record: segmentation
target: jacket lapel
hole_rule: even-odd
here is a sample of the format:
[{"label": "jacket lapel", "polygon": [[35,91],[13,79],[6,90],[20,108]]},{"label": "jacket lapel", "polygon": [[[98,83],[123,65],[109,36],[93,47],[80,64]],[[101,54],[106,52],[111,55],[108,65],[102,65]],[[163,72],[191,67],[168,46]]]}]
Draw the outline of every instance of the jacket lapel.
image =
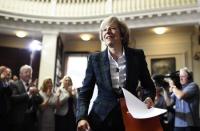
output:
[{"label": "jacket lapel", "polygon": [[18,83],[19,85],[20,90],[19,88],[20,92],[22,92],[22,93],[26,92],[26,90],[22,81],[20,79]]},{"label": "jacket lapel", "polygon": [[128,89],[130,85],[129,84],[131,80],[135,80],[136,79],[135,76],[137,74],[136,63],[137,65],[136,61],[137,62],[134,55],[133,56],[133,52],[128,48],[125,48],[126,63],[126,79],[125,88]]},{"label": "jacket lapel", "polygon": [[103,72],[102,76],[106,78],[102,78],[106,81],[104,81],[107,85],[107,86],[112,88],[112,85],[110,71],[110,66],[108,56],[107,50],[108,51],[107,49],[101,53],[100,63],[100,67],[101,67],[103,71],[101,72]]}]

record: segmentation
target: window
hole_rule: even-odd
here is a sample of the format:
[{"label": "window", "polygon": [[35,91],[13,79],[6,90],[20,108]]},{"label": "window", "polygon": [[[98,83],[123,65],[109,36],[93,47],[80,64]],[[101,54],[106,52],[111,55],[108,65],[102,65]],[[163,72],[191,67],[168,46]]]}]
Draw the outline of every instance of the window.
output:
[{"label": "window", "polygon": [[65,62],[65,75],[70,76],[72,78],[73,86],[74,88],[78,88],[82,87],[82,82],[85,76],[85,73],[87,65],[87,56],[89,55],[85,54],[67,54]]}]

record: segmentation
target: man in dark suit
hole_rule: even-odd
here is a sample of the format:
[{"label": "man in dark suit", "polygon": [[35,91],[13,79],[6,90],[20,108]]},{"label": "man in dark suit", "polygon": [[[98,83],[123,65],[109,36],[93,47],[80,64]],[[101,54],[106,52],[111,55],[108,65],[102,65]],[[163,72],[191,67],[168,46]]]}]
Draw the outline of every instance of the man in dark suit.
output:
[{"label": "man in dark suit", "polygon": [[[144,51],[137,49],[133,49],[128,47],[129,39],[129,32],[127,27],[124,23],[120,21],[115,17],[108,17],[101,23],[100,30],[100,38],[101,42],[107,46],[106,50],[102,51],[102,52],[90,55],[89,58],[85,78],[83,82],[83,86],[84,87],[80,88],[79,95],[77,103],[77,131],[86,131],[90,130],[97,131],[125,131],[119,100],[123,95],[121,88],[125,88],[130,91],[133,95],[137,96],[136,91],[137,86],[139,81],[141,82],[141,86],[145,89],[146,95],[145,93],[146,98],[145,101],[148,107],[152,106],[155,95],[155,88],[150,76],[145,59]],[[92,108],[88,116],[88,108],[93,92],[95,84],[97,85],[98,89],[98,94],[96,99],[94,102]]]},{"label": "man in dark suit", "polygon": [[7,79],[7,78],[9,74],[8,70],[6,69],[9,69],[5,66],[0,66],[0,131],[8,131],[9,129],[9,115],[11,107],[10,106],[10,97],[12,93],[11,89],[10,88],[10,84],[8,80]]},{"label": "man in dark suit", "polygon": [[37,88],[30,84],[32,76],[32,69],[30,66],[26,65],[25,65],[20,68],[20,72],[19,77],[20,75],[20,80],[16,81],[11,88],[12,89],[11,104],[12,102],[11,119],[11,123],[12,127],[11,131],[37,131],[37,115],[36,117],[37,106],[42,103],[42,97],[39,95],[38,90]]}]

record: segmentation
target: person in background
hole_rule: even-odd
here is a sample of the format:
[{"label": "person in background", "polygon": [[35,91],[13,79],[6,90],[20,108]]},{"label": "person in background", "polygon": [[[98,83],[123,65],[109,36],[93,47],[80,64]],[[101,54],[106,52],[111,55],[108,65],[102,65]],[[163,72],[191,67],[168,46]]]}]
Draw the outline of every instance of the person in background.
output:
[{"label": "person in background", "polygon": [[[153,100],[155,97],[155,88],[147,67],[145,56],[143,51],[139,49],[133,49],[128,47],[129,41],[129,31],[126,25],[116,17],[111,16],[104,19],[100,26],[100,30],[99,32],[101,43],[105,44],[107,48],[103,51],[98,53],[91,54],[88,59],[88,63],[84,80],[83,85],[80,89],[78,94],[76,119],[78,124],[77,127],[77,131],[86,131],[90,130],[97,131],[124,131],[125,129],[123,122],[122,114],[120,104],[119,98],[125,97],[124,96],[121,88],[124,88],[131,92],[133,95],[137,96],[136,91],[137,86],[139,81],[141,82],[141,85],[146,91],[145,97],[146,95],[145,101],[148,107],[151,107],[153,104]],[[96,99],[94,103],[88,116],[88,109],[93,92],[95,84],[97,85],[98,90],[98,94]]]},{"label": "person in background", "polygon": [[0,131],[9,131],[9,117],[10,117],[9,115],[11,107],[10,102],[10,97],[12,93],[12,90],[10,88],[10,84],[7,78],[8,78],[9,74],[8,70],[6,69],[9,69],[5,66],[0,66]]},{"label": "person in background", "polygon": [[[154,107],[160,108],[163,109],[167,109],[167,107],[163,94],[163,87],[156,86],[156,95],[154,103]],[[164,131],[170,131],[170,122],[169,124],[168,118],[169,112],[166,113],[161,115],[160,116],[160,122],[162,126]]]},{"label": "person in background", "polygon": [[175,116],[174,131],[195,131],[199,130],[200,123],[199,118],[199,86],[194,82],[193,81],[191,72],[187,69],[189,68],[183,67],[185,68],[181,68],[179,74],[181,86],[181,89],[180,87],[176,87],[173,81],[169,81],[170,89],[169,89],[172,93],[171,97],[168,97],[167,93],[164,89],[164,97],[168,106],[172,105],[173,103],[175,106]]},{"label": "person in background", "polygon": [[55,93],[53,93],[53,83],[51,78],[48,78],[44,79],[40,92],[39,92],[43,99],[43,102],[40,106],[39,117],[39,131],[55,131],[55,120],[54,113],[57,106],[59,102],[58,96],[55,95]]},{"label": "person in background", "polygon": [[8,71],[7,80],[10,82],[12,82],[12,70],[11,69],[7,67],[7,73]]},{"label": "person in background", "polygon": [[143,87],[142,87],[139,85],[136,89],[137,94],[137,98],[140,98],[138,99],[143,100],[144,96],[143,94],[144,92]]},{"label": "person in background", "polygon": [[55,124],[56,130],[54,131],[76,131],[76,127],[75,114],[74,110],[75,106],[76,96],[77,95],[76,90],[75,90],[72,88],[73,84],[71,78],[68,76],[64,76],[61,81],[61,85],[57,91],[57,95],[59,96],[60,105],[59,106],[56,110],[55,120]]},{"label": "person in background", "polygon": [[38,78],[36,78],[33,82],[34,85],[38,87]]},{"label": "person in background", "polygon": [[[165,109],[167,109],[167,112],[164,114],[160,115],[160,122],[162,126],[164,131],[173,131],[174,127],[174,112],[173,105],[171,106],[167,106],[163,93],[164,93],[164,89],[165,90],[167,94],[166,95],[170,96],[170,94],[168,90],[169,90],[169,85],[164,76],[164,75],[155,74],[151,76],[153,77],[152,78],[154,82],[156,89],[156,95],[154,103],[154,107]],[[167,79],[169,79],[168,77]]]},{"label": "person in background", "polygon": [[13,75],[12,79],[13,81],[13,82],[18,80],[18,76],[17,75]]},{"label": "person in background", "polygon": [[24,65],[20,68],[20,72],[19,75],[20,79],[17,81],[15,81],[11,87],[12,91],[11,100],[12,109],[11,110],[11,131],[37,131],[38,129],[38,122],[37,115],[38,105],[42,103],[42,97],[38,94],[38,90],[37,87],[33,86],[30,86],[32,77],[32,67],[28,65]]}]

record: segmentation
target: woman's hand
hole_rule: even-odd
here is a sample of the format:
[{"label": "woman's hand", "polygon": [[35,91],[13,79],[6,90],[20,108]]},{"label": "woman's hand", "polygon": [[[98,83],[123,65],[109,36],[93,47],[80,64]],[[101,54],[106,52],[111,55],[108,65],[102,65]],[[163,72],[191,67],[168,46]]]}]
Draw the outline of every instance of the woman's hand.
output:
[{"label": "woman's hand", "polygon": [[149,97],[147,97],[144,101],[144,102],[147,106],[148,109],[152,107],[153,105],[154,107],[154,103],[153,100]]},{"label": "woman's hand", "polygon": [[90,131],[90,129],[91,131],[90,126],[87,120],[81,120],[78,122],[77,131]]},{"label": "woman's hand", "polygon": [[51,90],[52,89],[48,88],[46,93],[49,98],[52,94]]}]

